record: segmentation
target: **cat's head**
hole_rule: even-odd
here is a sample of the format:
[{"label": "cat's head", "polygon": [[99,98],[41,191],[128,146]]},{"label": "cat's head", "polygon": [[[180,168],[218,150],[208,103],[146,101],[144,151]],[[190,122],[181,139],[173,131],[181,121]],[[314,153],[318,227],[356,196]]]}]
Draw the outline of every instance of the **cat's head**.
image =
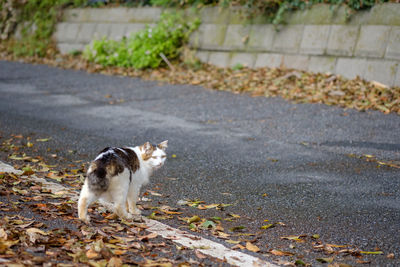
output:
[{"label": "cat's head", "polygon": [[153,169],[157,169],[163,166],[166,159],[166,149],[168,145],[168,140],[166,140],[157,145],[153,145],[148,142],[139,147],[141,154],[142,160],[152,167]]}]

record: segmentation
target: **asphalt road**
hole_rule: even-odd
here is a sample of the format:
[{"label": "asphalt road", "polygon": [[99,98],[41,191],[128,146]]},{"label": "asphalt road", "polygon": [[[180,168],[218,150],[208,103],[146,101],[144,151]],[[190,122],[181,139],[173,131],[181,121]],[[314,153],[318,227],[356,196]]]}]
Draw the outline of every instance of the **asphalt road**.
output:
[{"label": "asphalt road", "polygon": [[[154,142],[169,140],[168,153],[177,157],[169,157],[164,168],[155,174],[148,188],[156,189],[166,197],[158,200],[175,207],[180,199],[199,199],[209,203],[231,203],[236,205],[227,208],[227,212],[239,214],[249,232],[257,232],[266,218],[271,222],[282,222],[286,225],[265,231],[258,242],[267,250],[277,248],[289,251],[290,241],[280,239],[283,235],[319,234],[322,242],[351,245],[366,251],[382,250],[386,254],[368,256],[363,260],[371,260],[373,266],[400,266],[400,169],[380,164],[376,161],[400,165],[400,116],[394,114],[386,115],[376,111],[364,112],[315,104],[293,104],[278,98],[255,98],[191,86],[159,85],[155,82],[52,68],[46,66],[0,61],[0,127],[3,134],[31,134],[42,137],[51,137],[52,141],[44,144],[67,159],[91,160],[103,147],[141,144],[148,140]],[[297,248],[307,262],[318,265],[314,258],[319,256],[299,243]],[[202,216],[216,216],[218,211],[203,211]],[[340,260],[358,265],[352,257]],[[385,255],[395,253],[395,259],[388,259]],[[168,221],[170,225],[180,226],[180,222]]]}]

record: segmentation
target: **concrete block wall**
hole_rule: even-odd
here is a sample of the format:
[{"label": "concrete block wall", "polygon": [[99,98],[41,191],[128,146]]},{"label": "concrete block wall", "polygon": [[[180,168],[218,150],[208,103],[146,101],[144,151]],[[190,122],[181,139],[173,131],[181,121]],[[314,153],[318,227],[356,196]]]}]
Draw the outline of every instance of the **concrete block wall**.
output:
[{"label": "concrete block wall", "polygon": [[[369,80],[374,80],[390,86],[400,86],[400,4],[388,4],[374,6],[371,10],[358,13],[349,18],[344,7],[333,9],[325,5],[317,5],[310,9],[289,14],[285,18],[287,25],[274,26],[263,22],[264,18],[256,18],[249,23],[241,15],[242,10],[220,9],[216,7],[202,9],[199,15],[202,21],[198,30],[190,36],[190,46],[197,51],[197,55],[201,61],[223,67],[230,67],[240,64],[250,67],[283,67],[318,72],[336,73],[348,78],[360,77]],[[144,28],[146,24],[155,24],[162,11],[158,8],[112,8],[108,9],[74,9],[66,12],[63,22],[58,24],[55,36],[62,54],[75,50],[80,50],[93,39],[105,37],[115,39],[119,39]]]},{"label": "concrete block wall", "polygon": [[95,39],[102,39],[103,37],[115,40],[119,40],[143,29],[148,25],[154,25],[161,15],[162,9],[158,8],[86,8],[84,9],[73,9],[65,11],[63,22],[58,23],[54,35],[56,42],[61,53],[67,53],[78,50],[82,51],[86,45]]}]

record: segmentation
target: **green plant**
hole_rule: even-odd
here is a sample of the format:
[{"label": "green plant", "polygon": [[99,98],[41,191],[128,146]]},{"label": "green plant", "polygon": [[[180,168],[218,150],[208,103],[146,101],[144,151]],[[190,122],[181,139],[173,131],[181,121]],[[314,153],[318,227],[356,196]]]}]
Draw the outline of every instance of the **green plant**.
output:
[{"label": "green plant", "polygon": [[187,41],[191,32],[197,28],[200,22],[197,18],[189,23],[184,16],[180,13],[173,14],[169,13],[163,13],[159,21],[154,28],[147,27],[143,30],[132,36],[119,41],[107,40],[108,39],[95,40],[84,49],[84,57],[91,61],[104,65],[112,65],[124,67],[133,67],[138,69],[149,68],[157,68],[163,61],[161,54],[165,55],[170,60],[175,58],[179,55],[180,49]]},{"label": "green plant", "polygon": [[246,16],[250,19],[255,17],[261,15],[267,18],[271,23],[276,24],[283,23],[283,16],[287,11],[302,10],[316,4],[321,3],[329,4],[334,5],[346,5],[350,9],[356,11],[370,8],[378,3],[382,3],[397,0],[275,0],[270,1],[260,0],[221,0],[220,3],[222,6],[229,7],[234,7],[238,6],[245,7]]},{"label": "green plant", "polygon": [[51,36],[54,30],[56,24],[61,14],[63,8],[70,5],[75,6],[82,5],[86,0],[7,0],[1,2],[0,9],[0,21],[2,26],[0,26],[1,38],[4,40],[9,38],[15,31],[18,24],[20,31],[20,39],[13,48],[14,53],[18,56],[43,56],[46,54],[51,43]]},{"label": "green plant", "polygon": [[235,64],[232,68],[232,70],[240,70],[244,68],[244,66],[240,63]]},{"label": "green plant", "polygon": [[186,7],[190,6],[195,7],[200,7],[200,6],[216,4],[220,1],[218,0],[150,0],[150,4],[154,6],[171,7]]}]

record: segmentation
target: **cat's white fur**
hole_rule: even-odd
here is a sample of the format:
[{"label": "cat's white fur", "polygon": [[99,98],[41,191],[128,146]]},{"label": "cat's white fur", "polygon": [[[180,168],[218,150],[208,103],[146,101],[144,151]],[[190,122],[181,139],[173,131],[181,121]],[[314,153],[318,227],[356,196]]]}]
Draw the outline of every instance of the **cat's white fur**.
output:
[{"label": "cat's white fur", "polygon": [[[129,168],[125,168],[123,172],[111,178],[107,191],[97,194],[90,189],[88,183],[88,179],[85,179],[80,195],[78,203],[78,215],[80,219],[87,223],[91,220],[87,213],[87,208],[94,202],[99,199],[106,207],[114,212],[120,217],[127,219],[133,219],[135,215],[140,215],[141,211],[136,206],[141,187],[149,182],[149,177],[152,175],[153,171],[163,166],[166,159],[166,155],[165,150],[168,141],[165,141],[159,144],[165,149],[162,149],[157,148],[149,159],[144,160],[142,156],[145,152],[147,142],[144,146],[128,147],[124,149],[132,149],[136,153],[140,166],[136,172],[130,174]],[[103,154],[109,152],[105,152],[98,155],[95,160],[101,158]],[[90,167],[87,173],[91,172]],[[126,211],[128,207],[129,213]],[[129,178],[131,176],[131,182]]]}]

